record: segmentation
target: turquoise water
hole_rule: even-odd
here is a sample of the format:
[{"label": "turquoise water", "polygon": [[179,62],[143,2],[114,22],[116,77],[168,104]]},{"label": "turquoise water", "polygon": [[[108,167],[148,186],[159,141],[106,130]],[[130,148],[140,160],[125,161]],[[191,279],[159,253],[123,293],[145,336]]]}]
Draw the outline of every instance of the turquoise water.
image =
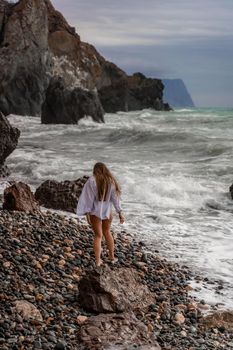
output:
[{"label": "turquoise water", "polygon": [[[9,157],[8,164],[13,170],[12,177],[31,183],[34,188],[48,178],[61,180],[77,178],[85,174],[90,174],[93,164],[97,161],[106,162],[119,179],[123,189],[122,201],[127,220],[126,227],[140,239],[145,240],[151,249],[158,249],[162,254],[170,259],[187,264],[199,273],[224,282],[224,289],[221,295],[213,295],[212,300],[219,300],[231,306],[233,302],[230,290],[233,286],[233,205],[228,190],[233,181],[233,166],[232,159],[233,141],[232,137],[233,123],[233,109],[182,109],[172,112],[157,112],[150,110],[126,113],[107,114],[105,124],[95,124],[88,118],[81,121],[79,125],[41,125],[39,119],[13,116],[10,121],[20,128],[22,132],[18,149]],[[115,228],[119,229],[116,221]]]}]

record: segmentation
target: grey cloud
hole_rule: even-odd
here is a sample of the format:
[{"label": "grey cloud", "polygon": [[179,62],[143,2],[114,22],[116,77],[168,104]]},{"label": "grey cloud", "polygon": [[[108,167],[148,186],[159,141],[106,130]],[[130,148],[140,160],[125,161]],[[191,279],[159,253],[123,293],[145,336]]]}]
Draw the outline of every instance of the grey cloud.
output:
[{"label": "grey cloud", "polygon": [[233,0],[133,0],[78,0],[52,0],[55,7],[62,12],[71,25],[75,26],[82,39],[95,45],[100,52],[107,58],[113,61],[129,73],[136,71],[141,71],[150,76],[170,78],[182,78],[187,85],[197,105],[201,106],[220,105],[218,106],[232,105],[233,85],[233,50],[232,46],[233,38]]}]

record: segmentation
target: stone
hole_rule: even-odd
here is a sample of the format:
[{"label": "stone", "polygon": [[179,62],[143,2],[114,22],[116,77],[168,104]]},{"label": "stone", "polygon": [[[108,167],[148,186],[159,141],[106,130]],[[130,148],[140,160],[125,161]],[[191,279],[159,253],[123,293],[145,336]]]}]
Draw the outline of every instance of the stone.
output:
[{"label": "stone", "polygon": [[0,136],[1,134],[0,141],[0,177],[4,177],[9,175],[9,171],[5,165],[4,167],[4,163],[7,157],[14,151],[17,146],[19,137],[20,135],[20,131],[16,128],[11,126],[10,122],[9,121],[0,111]]},{"label": "stone", "polygon": [[83,322],[87,321],[88,317],[83,315],[79,315],[77,318],[77,323],[80,324],[85,323]]},{"label": "stone", "polygon": [[233,332],[233,312],[231,311],[216,311],[203,317],[202,322],[203,326],[207,328],[218,328],[223,327],[228,331],[229,331]]},{"label": "stone", "polygon": [[161,350],[153,334],[148,332],[146,326],[136,318],[134,314],[122,313],[124,314],[101,314],[97,316],[88,317],[88,321],[81,325],[80,335],[80,339],[85,348],[102,349],[134,349],[134,348],[143,350]]},{"label": "stone", "polygon": [[43,321],[43,318],[39,310],[31,303],[27,301],[23,300],[19,300],[15,302],[15,304],[14,311],[19,314],[24,318],[22,319],[28,320],[32,319],[41,322]]},{"label": "stone", "polygon": [[21,182],[18,182],[9,187],[7,187],[4,191],[4,197],[3,208],[4,210],[32,212],[39,210],[39,207],[32,192],[31,191],[30,187],[28,185]]},{"label": "stone", "polygon": [[136,270],[125,268],[120,268],[116,270],[112,270],[106,266],[101,269],[97,269],[89,272],[80,280],[79,287],[79,299],[83,308],[89,311],[100,313],[123,312],[129,310],[135,310],[139,309],[142,310],[147,308],[154,303],[154,295],[149,290],[147,286],[140,284],[139,279],[139,275]]},{"label": "stone", "polygon": [[65,342],[60,342],[56,344],[54,348],[54,350],[66,350],[67,347]]},{"label": "stone", "polygon": [[175,314],[174,323],[178,325],[181,325],[185,323],[185,318],[183,314],[178,312],[178,313]]},{"label": "stone", "polygon": [[42,112],[41,119],[42,123],[47,124],[77,124],[79,120],[87,116],[91,116],[94,121],[99,122],[104,122],[104,112],[98,96],[95,91],[89,91],[79,87],[75,87],[71,89],[71,87],[66,85],[63,78],[59,77],[55,77],[51,79],[50,84],[46,92],[46,97],[44,102],[42,106]]},{"label": "stone", "polygon": [[88,176],[85,176],[73,181],[69,181],[59,182],[52,180],[48,180],[41,184],[37,189],[35,193],[35,197],[41,206],[48,208],[59,210],[63,210],[75,213],[76,212],[77,202],[82,190],[82,189],[88,178]]}]

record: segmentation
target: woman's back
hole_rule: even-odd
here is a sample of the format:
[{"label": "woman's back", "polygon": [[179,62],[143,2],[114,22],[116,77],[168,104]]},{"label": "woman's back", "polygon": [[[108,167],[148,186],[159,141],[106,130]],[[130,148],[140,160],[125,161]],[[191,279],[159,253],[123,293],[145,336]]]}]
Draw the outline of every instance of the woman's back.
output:
[{"label": "woman's back", "polygon": [[87,214],[95,215],[101,219],[106,219],[110,217],[112,204],[113,204],[118,214],[121,210],[119,197],[116,193],[115,185],[111,182],[109,182],[108,187],[104,189],[102,199],[100,200],[96,181],[95,176],[91,176],[87,181],[84,187],[78,202],[77,211],[77,215],[80,216]]}]

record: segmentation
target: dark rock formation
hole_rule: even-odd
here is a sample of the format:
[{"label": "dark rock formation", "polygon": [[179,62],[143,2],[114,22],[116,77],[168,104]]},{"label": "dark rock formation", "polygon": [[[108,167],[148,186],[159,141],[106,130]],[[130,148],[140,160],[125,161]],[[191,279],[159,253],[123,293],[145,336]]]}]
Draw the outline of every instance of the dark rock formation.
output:
[{"label": "dark rock formation", "polygon": [[[80,338],[85,349],[104,349],[125,350],[129,349],[148,350],[161,350],[161,348],[156,341],[153,333],[148,332],[147,326],[136,318],[134,314],[128,313],[124,313],[122,314],[101,314],[97,316],[89,317],[87,321],[81,326],[80,334]],[[131,345],[133,341],[134,345]]]},{"label": "dark rock formation", "polygon": [[0,20],[2,24],[0,28],[0,109],[7,115],[12,113],[24,115],[35,115],[40,113],[41,109],[41,105],[44,99],[45,92],[49,83],[49,78],[51,70],[51,65],[50,56],[48,48],[48,20],[46,7],[44,1],[38,0],[22,0],[15,4],[10,5],[1,0],[1,11]]},{"label": "dark rock formation", "polygon": [[80,280],[79,289],[79,297],[82,307],[88,311],[99,313],[124,312],[124,311],[141,309],[140,310],[148,308],[148,306],[154,303],[154,296],[147,287],[139,283],[139,276],[135,269],[124,269],[110,270],[107,266],[99,270],[94,270],[89,273]]},{"label": "dark rock formation", "polygon": [[192,99],[184,83],[181,79],[163,79],[164,89],[164,100],[168,103],[173,107],[183,108],[188,107],[192,108],[195,107]]},{"label": "dark rock formation", "polygon": [[76,124],[79,120],[85,116],[91,116],[94,121],[99,122],[104,122],[103,114],[104,114],[102,107],[97,94],[94,92],[82,89],[78,87],[71,89],[65,86],[63,78],[54,77],[51,81],[46,93],[46,98],[44,103],[42,107],[42,113],[41,117],[42,123],[49,124]]},{"label": "dark rock formation", "polygon": [[7,118],[0,112],[0,176],[5,176],[9,174],[8,170],[6,166],[4,166],[4,163],[7,157],[14,151],[17,146],[18,142],[18,139],[20,135],[20,131],[16,128],[11,126]]},{"label": "dark rock formation", "polygon": [[2,178],[6,177],[10,175],[10,172],[7,166],[6,165],[1,167],[0,168],[0,178]]},{"label": "dark rock formation", "polygon": [[233,184],[232,184],[229,189],[231,196],[232,200],[233,198]]},{"label": "dark rock formation", "polygon": [[163,85],[161,81],[162,80],[147,78],[142,74],[138,73],[133,74],[135,75],[129,76],[124,75],[119,78],[117,77],[114,78],[110,86],[105,86],[99,89],[99,94],[101,102],[105,111],[111,113],[111,112],[141,110],[147,108],[152,108],[156,110],[170,110],[169,104],[163,104]]},{"label": "dark rock formation", "polygon": [[17,183],[16,183],[9,187],[5,189],[4,194],[4,196],[3,209],[13,211],[11,210],[18,211],[33,212],[38,210],[39,208],[38,204],[35,199],[28,185],[21,182]]},{"label": "dark rock formation", "polygon": [[80,195],[83,187],[89,176],[85,176],[75,181],[68,181],[60,182],[49,180],[45,181],[35,192],[35,197],[41,206],[58,210],[63,210],[71,212],[75,212],[76,210],[77,202]]},{"label": "dark rock formation", "polygon": [[[42,122],[76,123],[79,118],[90,114],[95,121],[103,121],[103,112],[96,92],[98,89],[105,112],[112,112],[148,108],[153,108],[161,110],[168,109],[168,106],[164,105],[162,99],[163,86],[160,80],[154,79],[147,79],[143,76],[137,74],[130,77],[114,64],[105,60],[92,45],[82,42],[79,36],[60,13],[56,11],[49,0],[21,0],[15,4],[10,4],[4,0],[0,0],[0,109],[6,114],[36,115],[41,113],[41,108],[46,96],[46,100],[43,112]],[[64,107],[73,96],[77,101],[72,108],[80,107],[76,117],[69,106]],[[60,77],[61,83],[65,91],[64,95],[56,86],[56,79],[49,84],[52,77]],[[57,113],[61,105],[63,106],[63,114],[60,118]],[[54,98],[53,105],[50,98],[51,93]],[[45,93],[49,85],[49,92]]]}]

